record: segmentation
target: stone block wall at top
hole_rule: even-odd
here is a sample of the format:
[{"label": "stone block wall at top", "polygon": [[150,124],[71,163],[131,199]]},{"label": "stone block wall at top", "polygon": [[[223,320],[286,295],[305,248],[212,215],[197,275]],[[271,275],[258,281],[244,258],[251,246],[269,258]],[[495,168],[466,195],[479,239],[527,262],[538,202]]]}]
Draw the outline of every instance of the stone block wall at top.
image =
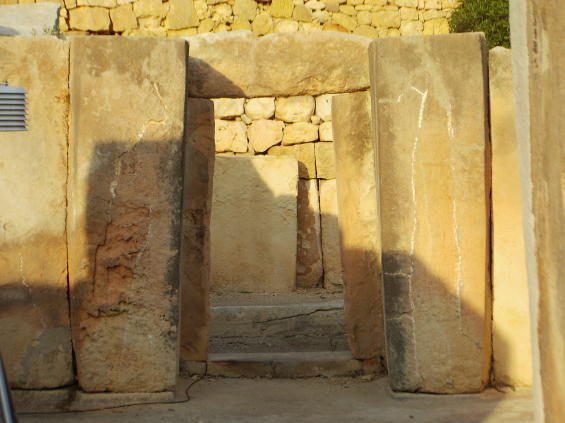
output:
[{"label": "stone block wall at top", "polygon": [[[448,18],[459,4],[458,0],[246,0],[61,0],[60,27],[63,32],[73,31],[108,34],[168,36],[181,36],[245,29],[251,30],[258,36],[276,32],[289,32],[323,30],[332,30],[373,37],[427,34],[440,34],[449,32]],[[10,3],[32,3],[41,0],[1,0]]]}]

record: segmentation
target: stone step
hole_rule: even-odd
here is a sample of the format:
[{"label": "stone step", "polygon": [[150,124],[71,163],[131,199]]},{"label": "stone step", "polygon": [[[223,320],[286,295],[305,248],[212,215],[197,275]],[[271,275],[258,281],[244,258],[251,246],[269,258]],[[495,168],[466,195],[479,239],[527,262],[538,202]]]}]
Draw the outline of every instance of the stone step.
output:
[{"label": "stone step", "polygon": [[364,366],[362,361],[354,359],[348,351],[329,351],[321,352],[287,352],[265,353],[240,353],[210,354],[207,369],[207,376],[226,377],[265,378],[294,378],[355,376],[364,373]]},{"label": "stone step", "polygon": [[321,351],[339,351],[348,349],[345,328],[343,299],[308,303],[257,305],[214,305],[211,310],[212,319],[211,326],[210,351],[214,353],[286,352]]}]

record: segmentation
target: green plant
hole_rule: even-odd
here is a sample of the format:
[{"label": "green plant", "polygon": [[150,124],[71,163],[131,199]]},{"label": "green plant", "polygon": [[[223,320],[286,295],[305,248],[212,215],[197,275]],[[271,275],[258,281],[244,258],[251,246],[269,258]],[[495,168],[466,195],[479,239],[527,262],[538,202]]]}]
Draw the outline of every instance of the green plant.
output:
[{"label": "green plant", "polygon": [[496,46],[510,47],[509,1],[510,0],[462,0],[461,5],[453,13],[450,19],[450,32],[484,32],[486,37],[489,49]]}]

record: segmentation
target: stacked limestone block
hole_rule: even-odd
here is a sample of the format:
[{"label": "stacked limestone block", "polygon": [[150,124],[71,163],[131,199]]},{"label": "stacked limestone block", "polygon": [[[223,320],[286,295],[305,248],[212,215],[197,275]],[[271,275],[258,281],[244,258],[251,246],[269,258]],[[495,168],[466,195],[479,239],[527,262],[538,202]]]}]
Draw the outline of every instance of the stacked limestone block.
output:
[{"label": "stacked limestone block", "polygon": [[[373,37],[445,33],[449,31],[448,18],[458,5],[460,0],[269,0],[263,1],[245,0],[64,0],[60,16],[61,31],[77,31],[131,35],[177,36],[245,29],[250,30],[259,36],[275,32],[286,32],[331,30]],[[28,4],[31,0],[19,0]]]},{"label": "stacked limestone block", "polygon": [[335,174],[333,140],[331,120],[331,101],[333,93],[317,96],[266,97],[252,98],[225,98],[213,99],[215,120],[215,140],[216,154],[222,156],[291,156],[297,159],[299,170],[298,199],[297,270],[296,280],[298,288],[311,288],[322,285],[329,290],[342,290],[341,264],[339,246],[339,228],[337,222],[337,204],[335,188]]}]

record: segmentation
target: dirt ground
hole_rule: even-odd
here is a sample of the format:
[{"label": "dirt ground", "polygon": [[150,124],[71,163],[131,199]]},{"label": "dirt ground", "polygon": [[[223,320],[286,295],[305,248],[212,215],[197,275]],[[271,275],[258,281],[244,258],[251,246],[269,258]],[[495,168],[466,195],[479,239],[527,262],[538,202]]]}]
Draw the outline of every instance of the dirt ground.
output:
[{"label": "dirt ground", "polygon": [[87,412],[58,414],[29,414],[20,416],[20,423],[43,422],[144,423],[148,422],[245,423],[263,422],[268,423],[295,422],[354,423],[423,422],[436,423],[525,423],[534,422],[531,401],[531,392],[527,390],[505,393],[489,390],[479,395],[463,395],[457,396],[390,394],[386,378],[370,381],[357,378],[333,379],[206,379],[194,381],[188,390],[189,400],[184,402],[135,406]]}]

